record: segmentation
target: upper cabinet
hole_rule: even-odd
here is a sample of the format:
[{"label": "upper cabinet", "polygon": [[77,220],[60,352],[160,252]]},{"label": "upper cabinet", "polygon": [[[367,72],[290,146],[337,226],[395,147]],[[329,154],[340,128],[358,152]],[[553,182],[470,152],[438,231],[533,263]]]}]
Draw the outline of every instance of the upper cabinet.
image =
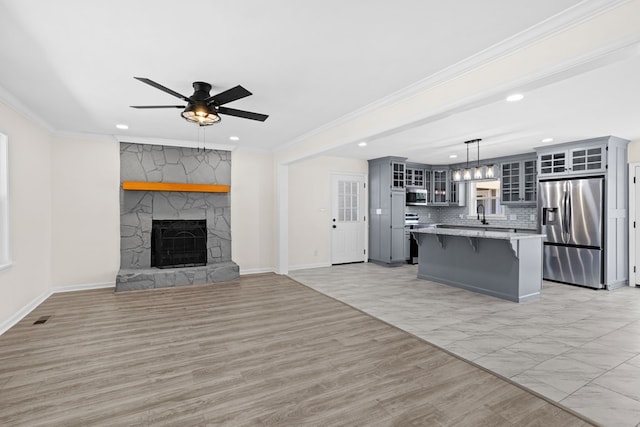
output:
[{"label": "upper cabinet", "polygon": [[391,179],[391,188],[394,190],[404,190],[405,186],[405,166],[404,162],[392,161],[391,164],[391,170],[392,174]]},{"label": "upper cabinet", "polygon": [[593,139],[588,141],[580,142],[567,146],[563,144],[563,148],[538,149],[538,156],[539,166],[538,173],[540,177],[576,174],[581,174],[600,173],[606,171],[607,165],[607,149],[606,142],[593,142]]},{"label": "upper cabinet", "polygon": [[600,145],[600,146],[588,148],[578,148],[569,150],[569,157],[571,161],[571,171],[575,173],[590,172],[603,172],[606,168],[606,145]]},{"label": "upper cabinet", "polygon": [[425,172],[425,168],[419,168],[407,166],[405,168],[405,187],[425,188]]},{"label": "upper cabinet", "polygon": [[502,178],[501,187],[501,203],[504,205],[536,205],[536,159],[526,159],[524,160],[515,160],[507,162],[501,164],[501,174]]},{"label": "upper cabinet", "polygon": [[449,195],[448,191],[449,183],[448,177],[449,175],[449,171],[445,169],[445,170],[432,170],[433,205],[449,205]]}]

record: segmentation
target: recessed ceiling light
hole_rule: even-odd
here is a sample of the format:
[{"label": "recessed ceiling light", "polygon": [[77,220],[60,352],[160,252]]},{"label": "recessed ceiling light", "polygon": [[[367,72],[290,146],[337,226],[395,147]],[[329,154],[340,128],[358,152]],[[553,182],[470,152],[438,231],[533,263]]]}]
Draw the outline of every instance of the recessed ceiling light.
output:
[{"label": "recessed ceiling light", "polygon": [[449,155],[449,159],[450,158],[454,159],[452,158],[457,158],[457,154],[453,154]]},{"label": "recessed ceiling light", "polygon": [[237,136],[230,136],[229,139],[233,141],[238,141],[240,138]]},{"label": "recessed ceiling light", "polygon": [[552,142],[553,140],[553,138],[545,138],[540,141],[544,143]]},{"label": "recessed ceiling light", "polygon": [[367,146],[367,142],[363,141],[359,143],[358,144],[359,147],[363,147]]},{"label": "recessed ceiling light", "polygon": [[127,130],[129,128],[128,125],[122,124],[118,124],[117,123],[116,128],[123,130]]},{"label": "recessed ceiling light", "polygon": [[506,101],[511,102],[515,102],[523,99],[524,97],[524,95],[517,93],[518,94],[513,94],[508,96],[506,99]]}]

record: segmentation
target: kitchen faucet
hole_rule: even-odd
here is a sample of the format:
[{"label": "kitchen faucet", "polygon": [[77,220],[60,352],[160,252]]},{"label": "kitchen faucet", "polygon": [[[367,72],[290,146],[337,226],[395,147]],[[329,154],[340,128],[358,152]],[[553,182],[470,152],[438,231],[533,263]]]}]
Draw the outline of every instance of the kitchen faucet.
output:
[{"label": "kitchen faucet", "polygon": [[[485,206],[481,203],[480,202],[477,206],[477,219],[481,221],[482,224],[486,225],[489,223],[486,221],[485,214]],[[480,218],[480,214],[482,214],[482,221]]]}]

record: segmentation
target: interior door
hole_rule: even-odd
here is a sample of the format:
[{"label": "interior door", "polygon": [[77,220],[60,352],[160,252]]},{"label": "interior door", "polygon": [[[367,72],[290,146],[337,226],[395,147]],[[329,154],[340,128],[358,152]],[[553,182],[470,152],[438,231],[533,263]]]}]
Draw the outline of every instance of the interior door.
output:
[{"label": "interior door", "polygon": [[365,210],[364,206],[365,182],[365,177],[358,175],[346,175],[332,174],[331,192],[332,196],[331,239],[332,244],[331,259],[331,264],[337,264],[355,262],[361,262],[365,260]]},{"label": "interior door", "polygon": [[[637,224],[640,224],[640,183],[632,186],[632,187],[635,192],[635,209],[633,221],[635,225],[632,236],[633,242],[635,249],[635,261],[633,265],[636,266],[636,273],[630,277],[636,277],[633,281],[634,286],[640,286],[640,271],[637,270],[640,268],[640,226]],[[634,177],[637,181],[640,177],[640,166],[635,166]]]}]

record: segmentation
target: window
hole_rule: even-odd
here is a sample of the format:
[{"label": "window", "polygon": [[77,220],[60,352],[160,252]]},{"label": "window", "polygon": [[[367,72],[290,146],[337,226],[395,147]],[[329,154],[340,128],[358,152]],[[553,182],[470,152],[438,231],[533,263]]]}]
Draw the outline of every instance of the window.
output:
[{"label": "window", "polygon": [[346,181],[340,180],[338,183],[338,198],[339,202],[338,211],[338,220],[341,222],[353,222],[358,221],[359,213],[359,190],[358,181]]},{"label": "window", "polygon": [[503,216],[504,214],[501,203],[500,196],[501,195],[500,180],[496,180],[474,181],[469,183],[469,216],[477,216],[477,209],[480,204],[484,205],[485,212],[485,216]]},{"label": "window", "polygon": [[9,253],[9,243],[8,198],[8,144],[6,135],[0,134],[0,269],[9,267],[11,264]]}]

